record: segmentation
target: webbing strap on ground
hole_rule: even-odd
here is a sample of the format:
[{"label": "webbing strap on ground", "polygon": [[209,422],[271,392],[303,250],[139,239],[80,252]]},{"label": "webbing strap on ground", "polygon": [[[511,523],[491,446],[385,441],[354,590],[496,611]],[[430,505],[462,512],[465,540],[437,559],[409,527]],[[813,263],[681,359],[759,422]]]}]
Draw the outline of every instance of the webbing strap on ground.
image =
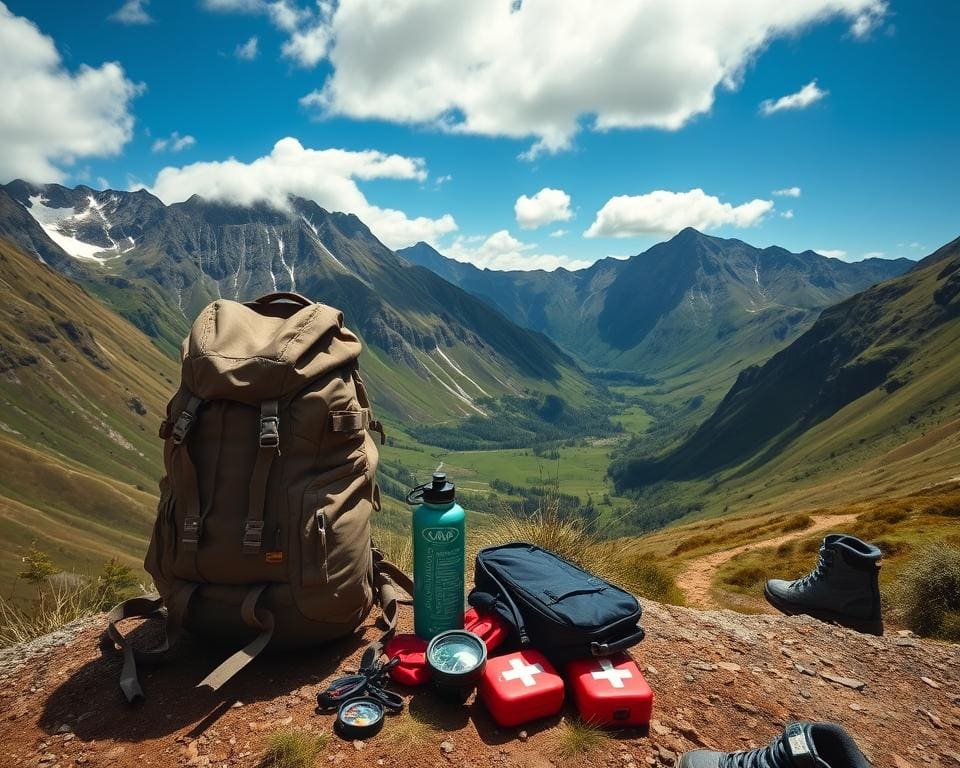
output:
[{"label": "webbing strap on ground", "polygon": [[275,623],[273,613],[263,608],[257,613],[256,603],[266,588],[265,584],[253,588],[246,595],[241,606],[241,616],[247,625],[261,630],[257,637],[242,649],[227,659],[209,674],[197,687],[207,687],[215,691],[221,687],[246,666],[268,645],[273,635]]},{"label": "webbing strap on ground", "polygon": [[118,628],[118,623],[124,619],[158,617],[163,616],[163,600],[158,596],[146,596],[129,599],[115,607],[108,615],[108,625],[101,644],[102,651],[122,652],[123,664],[120,680],[120,687],[129,703],[145,698],[137,675],[137,663],[157,663],[165,659],[180,637],[188,604],[198,584],[191,582],[185,584],[175,591],[167,608],[164,640],[158,648],[136,651],[129,639]]}]

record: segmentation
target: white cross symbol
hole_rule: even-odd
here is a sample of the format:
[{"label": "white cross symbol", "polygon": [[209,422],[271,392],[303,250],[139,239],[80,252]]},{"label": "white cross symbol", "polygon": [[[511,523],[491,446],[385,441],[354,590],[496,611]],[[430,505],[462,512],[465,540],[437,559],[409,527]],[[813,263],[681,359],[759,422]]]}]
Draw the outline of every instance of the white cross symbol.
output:
[{"label": "white cross symbol", "polygon": [[536,685],[535,675],[544,672],[543,667],[539,664],[526,665],[521,659],[511,659],[510,662],[511,669],[502,673],[502,677],[505,681],[520,679],[525,687],[530,687]]},{"label": "white cross symbol", "polygon": [[607,679],[613,688],[624,688],[623,679],[632,678],[632,673],[626,669],[622,670],[616,669],[610,661],[602,658],[599,662],[601,670],[591,672],[593,679],[598,680]]}]

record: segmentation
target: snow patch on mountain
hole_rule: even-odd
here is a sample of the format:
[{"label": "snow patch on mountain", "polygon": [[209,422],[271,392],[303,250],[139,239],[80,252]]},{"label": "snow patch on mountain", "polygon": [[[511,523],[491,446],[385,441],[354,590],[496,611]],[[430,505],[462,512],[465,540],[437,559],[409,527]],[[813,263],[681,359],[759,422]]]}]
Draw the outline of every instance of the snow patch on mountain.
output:
[{"label": "snow patch on mountain", "polygon": [[[128,236],[119,242],[113,239],[110,234],[111,224],[102,204],[91,194],[87,199],[87,208],[79,212],[72,208],[56,208],[48,205],[48,199],[42,194],[28,196],[29,205],[24,206],[51,239],[67,253],[75,258],[92,261],[102,264],[127,252],[135,247],[135,239]],[[99,219],[105,236],[112,246],[106,248],[99,244],[86,242],[76,236],[81,225],[92,216]],[[130,243],[126,248],[122,246],[123,241]]]}]

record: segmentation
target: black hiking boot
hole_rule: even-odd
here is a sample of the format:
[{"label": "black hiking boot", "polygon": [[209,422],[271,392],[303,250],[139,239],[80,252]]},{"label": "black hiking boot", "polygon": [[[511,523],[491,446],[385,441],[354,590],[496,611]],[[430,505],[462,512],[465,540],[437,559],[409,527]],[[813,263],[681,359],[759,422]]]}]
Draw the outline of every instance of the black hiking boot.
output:
[{"label": "black hiking boot", "polygon": [[850,735],[841,726],[831,723],[790,723],[783,734],[775,738],[768,746],[753,750],[727,753],[707,750],[697,750],[685,753],[680,759],[679,768],[870,768],[869,764]]},{"label": "black hiking boot", "polygon": [[864,633],[883,635],[883,628],[878,580],[881,552],[878,548],[853,536],[831,533],[822,541],[817,566],[810,574],[793,581],[775,579],[767,581],[763,589],[768,603],[787,615],[805,614],[826,622],[832,622]]}]

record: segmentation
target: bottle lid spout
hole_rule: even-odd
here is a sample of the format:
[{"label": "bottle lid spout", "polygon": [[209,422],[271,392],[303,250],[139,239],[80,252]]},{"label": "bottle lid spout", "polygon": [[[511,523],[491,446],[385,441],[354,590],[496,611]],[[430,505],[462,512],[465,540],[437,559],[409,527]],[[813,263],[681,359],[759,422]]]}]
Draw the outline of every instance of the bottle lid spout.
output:
[{"label": "bottle lid spout", "polygon": [[430,483],[417,486],[407,495],[407,503],[413,505],[423,502],[429,504],[447,504],[456,501],[456,489],[454,484],[447,480],[447,475],[442,472],[434,472]]}]

